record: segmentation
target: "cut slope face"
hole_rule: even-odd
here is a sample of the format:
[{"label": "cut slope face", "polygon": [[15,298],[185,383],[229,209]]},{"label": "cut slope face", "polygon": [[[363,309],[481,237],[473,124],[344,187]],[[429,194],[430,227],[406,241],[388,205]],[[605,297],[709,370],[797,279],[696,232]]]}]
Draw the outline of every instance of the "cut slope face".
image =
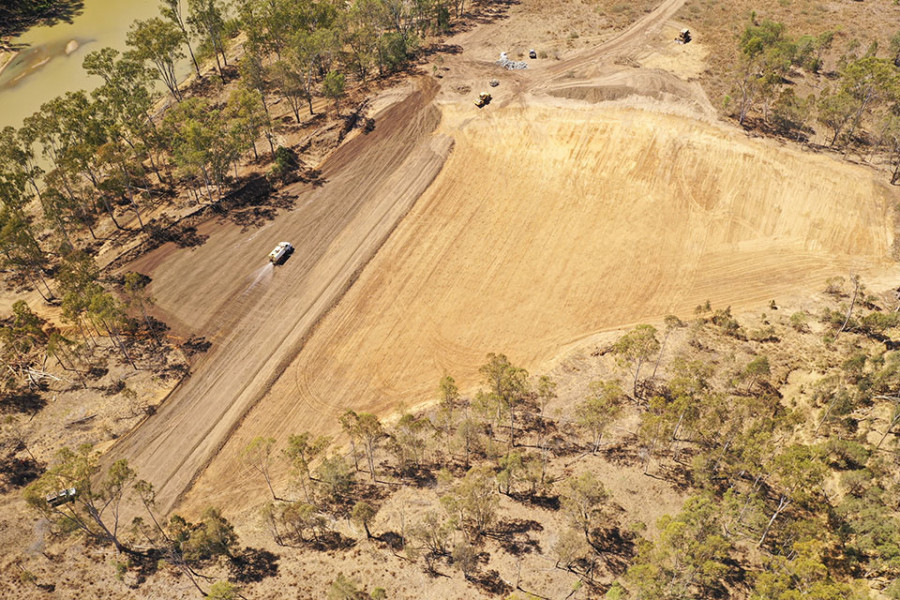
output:
[{"label": "cut slope face", "polygon": [[752,304],[821,287],[827,276],[884,271],[893,239],[888,208],[888,190],[873,181],[870,172],[820,156],[784,149],[692,120],[628,109],[598,110],[572,105],[498,109],[486,112],[446,105],[443,129],[455,139],[454,151],[441,173],[333,311],[324,320],[271,392],[259,403],[203,479],[201,489],[232,469],[237,451],[254,435],[284,437],[308,429],[323,432],[334,428],[337,415],[348,408],[376,411],[433,398],[439,378],[449,372],[464,388],[477,383],[477,369],[489,351],[506,352],[515,363],[534,369],[565,345],[599,330],[676,313],[688,317],[696,305],[708,299],[716,306]]}]

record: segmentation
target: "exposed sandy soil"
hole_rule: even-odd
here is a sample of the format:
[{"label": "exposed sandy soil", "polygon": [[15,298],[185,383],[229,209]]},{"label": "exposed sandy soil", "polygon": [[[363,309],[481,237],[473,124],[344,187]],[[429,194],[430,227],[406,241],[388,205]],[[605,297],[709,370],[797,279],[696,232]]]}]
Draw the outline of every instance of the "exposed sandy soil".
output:
[{"label": "exposed sandy soil", "polygon": [[[170,509],[214,456],[184,507],[189,511],[211,502],[238,506],[255,502],[261,487],[236,476],[238,450],[254,435],[284,437],[305,430],[331,432],[337,415],[348,407],[388,414],[395,406],[429,400],[440,376],[451,372],[464,387],[475,385],[477,368],[488,351],[504,351],[517,363],[535,370],[564,348],[598,331],[676,313],[687,314],[701,301],[746,306],[819,287],[827,276],[855,271],[884,277],[894,241],[890,206],[896,196],[870,170],[747,136],[714,123],[709,101],[691,78],[703,49],[685,51],[671,42],[680,0],[668,0],[622,35],[597,46],[564,50],[560,60],[537,60],[525,71],[505,72],[493,64],[500,25],[479,28],[450,40],[465,49],[441,63],[438,95],[431,77],[417,80],[420,90],[405,98],[402,90],[380,101],[374,132],[349,141],[323,168],[327,183],[319,188],[297,187],[295,209],[251,234],[232,224],[208,224],[209,242],[194,251],[164,247],[128,268],[149,273],[162,318],[213,341],[213,348],[194,368],[194,374],[155,416],[116,447],[113,457],[124,456],[159,489],[162,509]],[[297,245],[295,256],[272,273],[265,268],[265,253],[282,238]],[[492,76],[502,80],[492,104],[480,112],[470,102]],[[367,261],[414,202],[415,206],[371,262]],[[340,297],[340,301],[310,336],[314,324]],[[441,170],[452,140],[456,147]],[[367,263],[347,294],[340,296]]]},{"label": "exposed sandy soil", "polygon": [[[312,324],[336,299],[437,173],[450,145],[448,138],[431,135],[438,122],[437,110],[429,107],[432,86],[423,81],[424,90],[409,90],[396,102],[375,115],[375,131],[347,143],[321,170],[327,183],[318,188],[306,184],[287,192],[296,194],[295,210],[251,233],[234,224],[207,223],[210,239],[194,251],[165,246],[127,267],[153,276],[152,291],[162,312],[163,319],[212,341],[212,349],[194,366],[194,373],[155,415],[115,447],[115,457],[127,457],[139,473],[157,486],[161,508],[167,510],[229,435],[235,424],[270,385],[293,357]],[[265,259],[270,249],[283,238],[292,241],[297,251],[284,264],[274,268]]]},{"label": "exposed sandy soil", "polygon": [[[450,372],[466,388],[477,383],[477,369],[488,351],[503,351],[530,369],[547,362],[559,349],[595,332],[672,313],[685,315],[708,298],[716,305],[752,306],[772,298],[818,288],[830,274],[863,271],[875,276],[890,267],[893,232],[889,206],[894,195],[867,170],[767,142],[709,123],[713,113],[700,87],[660,70],[616,67],[624,55],[635,61],[676,62],[682,47],[667,43],[676,26],[662,26],[680,3],[668,1],[622,37],[562,61],[515,73],[498,73],[493,65],[460,57],[450,60],[438,101],[444,117],[440,131],[455,139],[454,152],[438,178],[331,314],[323,322],[285,374],[256,407],[198,484],[194,503],[225,502],[223,481],[228,481],[228,494],[246,494],[258,484],[234,480],[237,453],[253,436],[263,434],[281,439],[303,430],[334,431],[337,416],[348,408],[388,414],[394,406],[430,400],[440,376]],[[480,113],[469,101],[489,75],[502,78],[493,103]],[[474,92],[458,94],[467,84]]]}]

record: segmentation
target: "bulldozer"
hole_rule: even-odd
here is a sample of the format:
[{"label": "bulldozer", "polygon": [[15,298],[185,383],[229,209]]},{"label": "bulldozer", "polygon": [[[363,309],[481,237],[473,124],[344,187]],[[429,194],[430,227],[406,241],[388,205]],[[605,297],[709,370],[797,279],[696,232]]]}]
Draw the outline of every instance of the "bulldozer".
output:
[{"label": "bulldozer", "polygon": [[690,42],[692,38],[689,29],[682,29],[679,34],[675,41],[680,44],[686,44]]},{"label": "bulldozer", "polygon": [[482,108],[491,102],[492,98],[491,94],[487,92],[481,92],[478,98],[474,103],[478,108]]}]

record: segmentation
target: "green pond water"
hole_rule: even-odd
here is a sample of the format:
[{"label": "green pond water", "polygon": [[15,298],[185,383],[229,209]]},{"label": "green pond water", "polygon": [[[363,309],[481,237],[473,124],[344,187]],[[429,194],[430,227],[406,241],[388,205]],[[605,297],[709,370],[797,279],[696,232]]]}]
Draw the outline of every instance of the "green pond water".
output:
[{"label": "green pond water", "polygon": [[0,128],[9,125],[19,127],[24,118],[36,111],[43,103],[66,92],[80,89],[91,90],[98,86],[101,79],[87,75],[81,67],[83,59],[89,52],[108,46],[124,51],[126,34],[133,20],[150,18],[159,14],[157,0],[85,0],[83,12],[75,17],[72,23],[60,23],[51,27],[34,27],[12,42],[27,45],[0,75]]}]

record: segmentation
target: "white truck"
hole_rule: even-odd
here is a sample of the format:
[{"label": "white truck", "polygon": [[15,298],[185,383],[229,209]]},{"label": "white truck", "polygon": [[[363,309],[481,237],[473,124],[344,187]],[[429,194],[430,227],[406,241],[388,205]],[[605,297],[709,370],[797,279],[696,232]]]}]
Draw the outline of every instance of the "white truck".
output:
[{"label": "white truck", "polygon": [[69,502],[74,502],[75,498],[77,495],[77,491],[75,487],[64,489],[54,493],[47,495],[45,499],[48,505],[52,507],[56,507]]},{"label": "white truck", "polygon": [[269,254],[268,257],[271,262],[276,265],[282,262],[285,257],[291,253],[294,249],[291,243],[284,241],[278,244]]}]

